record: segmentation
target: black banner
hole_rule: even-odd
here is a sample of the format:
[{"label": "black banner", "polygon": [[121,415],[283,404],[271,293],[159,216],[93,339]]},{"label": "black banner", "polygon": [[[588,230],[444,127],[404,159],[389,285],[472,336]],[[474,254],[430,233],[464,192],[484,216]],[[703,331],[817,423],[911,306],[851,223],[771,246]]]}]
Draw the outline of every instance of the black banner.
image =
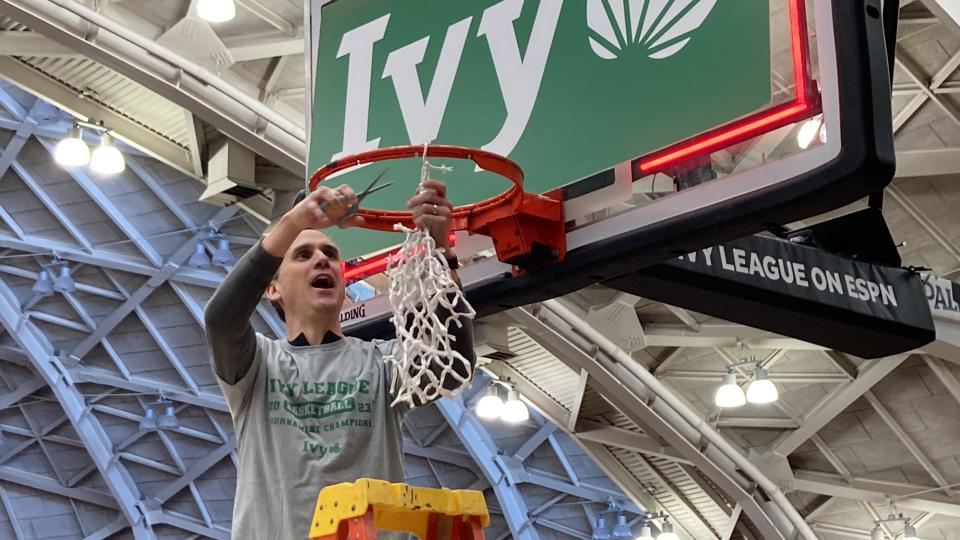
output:
[{"label": "black banner", "polygon": [[874,358],[911,350],[935,339],[934,325],[920,275],[903,269],[863,263],[813,248],[763,236],[751,236],[700,250],[604,283],[610,287],[724,319],[781,334],[867,358]]}]

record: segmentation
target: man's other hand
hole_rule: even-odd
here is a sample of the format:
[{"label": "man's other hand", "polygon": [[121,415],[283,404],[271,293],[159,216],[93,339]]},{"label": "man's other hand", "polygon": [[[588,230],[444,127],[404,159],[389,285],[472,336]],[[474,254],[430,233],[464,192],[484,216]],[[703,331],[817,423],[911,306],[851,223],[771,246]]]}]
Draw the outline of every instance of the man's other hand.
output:
[{"label": "man's other hand", "polygon": [[449,247],[449,240],[450,222],[453,209],[452,205],[446,198],[446,187],[444,183],[436,180],[427,180],[418,187],[417,194],[408,200],[407,207],[412,209],[414,221],[418,228],[422,228],[428,231],[434,240],[437,247],[445,249]]}]

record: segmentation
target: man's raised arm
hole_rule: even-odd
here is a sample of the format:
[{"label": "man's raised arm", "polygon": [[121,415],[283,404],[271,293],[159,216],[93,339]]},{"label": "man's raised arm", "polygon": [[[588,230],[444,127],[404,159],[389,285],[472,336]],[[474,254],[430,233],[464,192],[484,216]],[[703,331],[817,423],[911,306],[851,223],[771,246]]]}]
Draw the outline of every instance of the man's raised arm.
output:
[{"label": "man's raised arm", "polygon": [[[274,229],[241,258],[214,293],[205,310],[206,335],[215,373],[225,383],[233,385],[247,374],[254,360],[256,351],[256,339],[250,319],[266,288],[277,271],[287,250],[305,228],[325,228],[335,224],[355,199],[353,191],[347,186],[340,186],[336,191],[326,187],[320,187],[282,216]],[[360,224],[363,218],[356,217],[346,220],[345,226]],[[321,207],[324,202],[328,205],[325,212]]]}]

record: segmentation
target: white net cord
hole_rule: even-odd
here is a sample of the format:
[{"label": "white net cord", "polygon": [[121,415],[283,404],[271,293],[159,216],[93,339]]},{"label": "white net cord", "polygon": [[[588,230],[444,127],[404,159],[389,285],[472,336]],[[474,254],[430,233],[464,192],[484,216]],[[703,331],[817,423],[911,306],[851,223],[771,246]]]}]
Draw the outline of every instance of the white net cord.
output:
[{"label": "white net cord", "polygon": [[[456,337],[447,332],[449,327],[462,327],[464,320],[473,319],[476,313],[453,278],[442,249],[437,248],[432,236],[424,229],[410,229],[396,224],[396,230],[406,233],[406,238],[396,256],[392,258],[389,274],[389,296],[393,315],[391,320],[396,329],[397,343],[393,354],[385,357],[385,361],[396,369],[392,390],[397,392],[392,407],[402,402],[412,406],[426,403],[438,397],[454,397],[469,385],[472,369],[468,360],[452,347]],[[426,180],[432,166],[424,159],[420,183]]]}]

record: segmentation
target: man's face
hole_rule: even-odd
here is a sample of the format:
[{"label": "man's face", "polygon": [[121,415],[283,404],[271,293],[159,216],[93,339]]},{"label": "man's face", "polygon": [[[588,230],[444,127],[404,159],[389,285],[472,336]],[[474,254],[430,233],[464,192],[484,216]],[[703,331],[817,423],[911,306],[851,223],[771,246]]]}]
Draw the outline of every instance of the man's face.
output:
[{"label": "man's face", "polygon": [[327,235],[319,231],[308,229],[301,232],[285,254],[276,277],[267,288],[267,296],[271,301],[280,302],[289,322],[293,313],[297,317],[307,317],[314,313],[323,314],[339,313],[345,297],[345,291],[342,280],[339,250]]}]

